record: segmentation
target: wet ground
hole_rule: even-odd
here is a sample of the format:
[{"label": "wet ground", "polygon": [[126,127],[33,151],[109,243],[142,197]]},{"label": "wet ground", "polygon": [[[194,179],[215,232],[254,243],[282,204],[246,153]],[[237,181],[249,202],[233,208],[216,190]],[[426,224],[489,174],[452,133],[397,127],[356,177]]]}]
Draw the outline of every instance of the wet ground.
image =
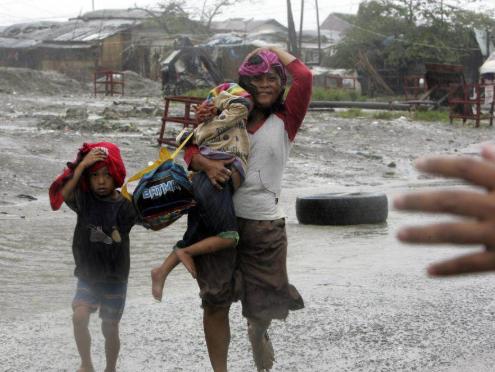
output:
[{"label": "wet ground", "polygon": [[[311,112],[307,117],[295,144],[284,179],[282,201],[288,216],[289,251],[288,256],[289,276],[305,298],[306,308],[290,315],[286,322],[274,322],[271,334],[276,352],[276,371],[492,371],[495,360],[495,328],[494,275],[488,275],[446,280],[433,280],[425,277],[424,268],[429,263],[457,253],[455,248],[412,247],[399,244],[393,235],[399,226],[437,218],[391,211],[386,224],[341,227],[298,225],[295,213],[295,199],[299,196],[332,191],[380,191],[390,197],[407,190],[444,185],[464,187],[453,182],[426,177],[415,172],[410,161],[418,156],[431,153],[476,153],[480,143],[493,139],[493,128],[413,122],[403,118],[392,121],[364,119],[340,119],[333,113]],[[159,99],[117,98],[95,99],[89,96],[25,96],[0,94],[0,314],[0,365],[4,371],[73,371],[79,361],[72,336],[70,303],[75,284],[70,243],[76,216],[65,207],[56,213],[49,210],[47,187],[84,141],[111,140],[120,146],[130,175],[154,159],[157,153],[156,134],[159,128],[161,103]],[[167,281],[163,303],[155,303],[151,300],[149,270],[162,259],[185,229],[185,221],[181,220],[164,230],[152,233],[137,226],[131,233],[132,259],[127,307],[122,322],[122,347],[119,365],[121,371],[210,371],[201,329],[201,313],[196,285],[183,268],[176,269]],[[232,307],[232,339],[229,361],[231,371],[253,371],[244,324],[237,304]],[[96,370],[104,368],[104,354],[98,320],[94,317],[91,323]],[[66,111],[71,108],[85,108],[87,116],[73,117]],[[121,112],[118,116],[111,116],[108,110]]]}]

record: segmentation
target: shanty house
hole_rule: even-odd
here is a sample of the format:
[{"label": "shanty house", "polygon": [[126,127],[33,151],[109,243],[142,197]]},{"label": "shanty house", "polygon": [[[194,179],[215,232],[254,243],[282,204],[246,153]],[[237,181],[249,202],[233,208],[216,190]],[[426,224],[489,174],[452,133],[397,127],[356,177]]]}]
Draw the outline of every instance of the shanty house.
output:
[{"label": "shanty house", "polygon": [[337,13],[332,13],[327,16],[327,18],[321,23],[320,27],[321,31],[325,33],[333,42],[337,42],[341,40],[347,31],[353,27],[350,22],[353,16],[353,15]]},{"label": "shanty house", "polygon": [[225,33],[236,32],[246,34],[265,33],[287,33],[287,28],[274,19],[259,20],[239,18],[233,18],[222,21],[212,22],[210,28],[213,33]]},{"label": "shanty house", "polygon": [[165,32],[158,23],[150,20],[160,16],[149,11],[134,9],[127,10],[100,10],[88,13],[66,22],[41,22],[11,25],[0,31],[0,66],[25,67],[34,69],[58,71],[83,81],[88,81],[96,70],[132,70],[146,77],[160,79],[160,67],[159,62],[162,56],[174,48],[175,35]]}]

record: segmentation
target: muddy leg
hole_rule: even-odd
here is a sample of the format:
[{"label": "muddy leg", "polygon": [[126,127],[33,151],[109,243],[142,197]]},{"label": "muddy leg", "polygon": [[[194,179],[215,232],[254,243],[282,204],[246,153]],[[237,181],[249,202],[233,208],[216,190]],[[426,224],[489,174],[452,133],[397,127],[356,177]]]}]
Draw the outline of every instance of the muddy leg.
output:
[{"label": "muddy leg", "polygon": [[268,371],[273,367],[274,357],[274,351],[270,339],[269,339],[267,330],[271,322],[270,320],[260,320],[248,319],[248,332],[249,338],[252,348],[254,362],[258,371]]},{"label": "muddy leg", "polygon": [[205,306],[203,312],[203,323],[206,343],[211,364],[214,372],[227,372],[227,362],[228,350],[230,342],[229,308],[230,307],[222,308]]}]

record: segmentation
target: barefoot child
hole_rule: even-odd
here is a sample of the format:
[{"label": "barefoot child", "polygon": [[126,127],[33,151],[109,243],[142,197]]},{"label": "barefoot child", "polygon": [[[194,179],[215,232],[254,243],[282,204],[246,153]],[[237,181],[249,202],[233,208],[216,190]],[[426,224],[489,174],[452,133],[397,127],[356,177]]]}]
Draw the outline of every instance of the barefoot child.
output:
[{"label": "barefoot child", "polygon": [[102,142],[93,144],[85,143],[79,151],[76,161],[70,164],[50,187],[50,199],[53,210],[59,209],[63,201],[77,214],[77,222],[74,233],[72,248],[76,266],[74,273],[78,279],[76,293],[72,303],[74,336],[81,359],[81,365],[78,371],[94,371],[90,353],[91,339],[88,328],[90,314],[99,309],[99,315],[102,320],[101,328],[105,339],[106,372],[115,371],[120,347],[119,326],[125,303],[130,262],[129,247],[129,233],[136,220],[136,215],[133,205],[115,189],[122,186],[125,176],[125,169],[118,147],[111,143]]},{"label": "barefoot child", "polygon": [[[194,174],[192,180],[194,196],[197,203],[196,207],[188,213],[188,226],[182,241],[178,242],[173,251],[164,261],[160,267],[155,268],[151,271],[152,283],[152,295],[157,300],[161,300],[165,281],[167,276],[178,263],[182,262],[195,279],[197,274],[193,256],[215,252],[228,248],[232,248],[237,245],[239,238],[235,213],[232,201],[232,194],[241,184],[245,176],[250,143],[246,127],[246,122],[252,102],[249,94],[237,84],[231,83],[225,83],[216,87],[210,92],[206,101],[214,104],[215,110],[219,114],[201,124],[194,129],[193,142],[199,147],[201,152],[206,158],[214,160],[224,160],[231,165],[231,170],[224,177],[224,185],[217,184],[213,177],[204,172],[198,172]],[[188,133],[181,133],[176,140],[180,143],[187,137]]]}]

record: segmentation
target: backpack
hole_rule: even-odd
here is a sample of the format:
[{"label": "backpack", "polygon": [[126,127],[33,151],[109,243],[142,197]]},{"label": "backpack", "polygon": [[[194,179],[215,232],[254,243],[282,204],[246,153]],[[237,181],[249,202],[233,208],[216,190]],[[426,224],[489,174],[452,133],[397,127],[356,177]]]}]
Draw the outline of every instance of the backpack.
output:
[{"label": "backpack", "polygon": [[[164,146],[160,151],[159,159],[149,166],[130,178],[123,187],[121,192],[123,196],[130,200],[133,204],[139,216],[144,227],[154,230],[159,230],[171,224],[177,220],[183,215],[196,205],[193,195],[192,185],[188,177],[186,170],[180,165],[174,162],[175,157],[191,136],[189,136],[177,149],[171,156]],[[128,183],[139,180],[131,196],[127,190]]]}]

